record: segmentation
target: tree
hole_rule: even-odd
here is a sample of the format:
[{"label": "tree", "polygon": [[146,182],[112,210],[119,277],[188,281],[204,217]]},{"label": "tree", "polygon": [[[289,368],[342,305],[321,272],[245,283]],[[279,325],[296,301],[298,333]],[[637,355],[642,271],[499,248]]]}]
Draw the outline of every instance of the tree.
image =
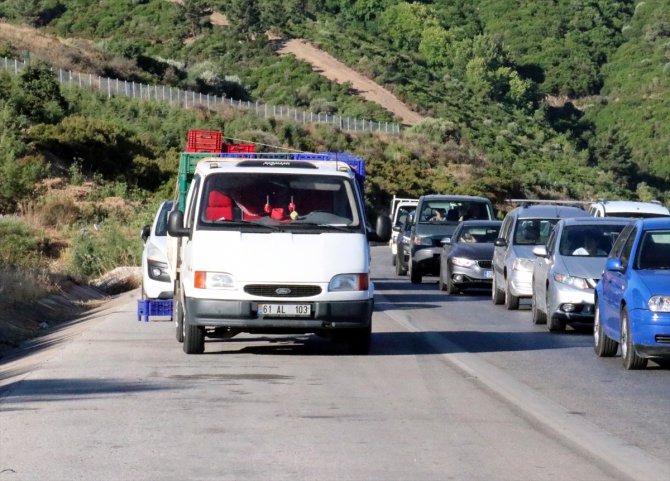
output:
[{"label": "tree", "polygon": [[189,31],[190,35],[197,35],[202,29],[203,18],[210,12],[206,0],[183,0],[182,7],[186,21],[189,26]]},{"label": "tree", "polygon": [[261,20],[261,12],[258,0],[230,0],[226,9],[226,13],[232,29],[236,34],[248,40],[255,38],[264,33],[263,26]]},{"label": "tree", "polygon": [[31,120],[37,123],[57,123],[66,115],[69,108],[68,104],[61,92],[57,79],[46,63],[38,63],[28,66],[21,74],[19,80],[19,92],[16,100],[17,110]]}]

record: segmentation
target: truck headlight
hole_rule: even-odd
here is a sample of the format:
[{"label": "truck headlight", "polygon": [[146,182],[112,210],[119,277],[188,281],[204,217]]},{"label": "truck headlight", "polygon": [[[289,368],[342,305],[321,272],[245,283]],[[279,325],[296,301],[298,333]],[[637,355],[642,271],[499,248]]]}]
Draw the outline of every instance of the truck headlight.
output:
[{"label": "truck headlight", "polygon": [[554,275],[554,279],[558,282],[563,284],[580,289],[590,289],[586,279],[575,277],[565,274],[558,274],[558,273]]},{"label": "truck headlight", "polygon": [[533,263],[534,263],[532,259],[522,258],[518,258],[513,261],[512,269],[516,271],[533,271]]},{"label": "truck headlight", "polygon": [[231,274],[218,272],[195,271],[194,282],[194,287],[201,289],[235,289],[235,282],[233,277]]},{"label": "truck headlight", "polygon": [[666,296],[656,295],[658,296],[653,296],[649,299],[648,304],[649,309],[653,312],[670,312],[670,296]]},{"label": "truck headlight", "polygon": [[165,253],[160,250],[155,244],[149,243],[147,246],[147,258],[155,260],[162,262],[166,262],[167,260]]},{"label": "truck headlight", "polygon": [[452,257],[451,260],[452,264],[456,266],[465,267],[470,267],[474,265],[475,261],[473,260],[461,257]]},{"label": "truck headlight", "polygon": [[367,291],[369,287],[369,278],[368,274],[341,274],[333,277],[329,283],[328,288],[329,291]]}]

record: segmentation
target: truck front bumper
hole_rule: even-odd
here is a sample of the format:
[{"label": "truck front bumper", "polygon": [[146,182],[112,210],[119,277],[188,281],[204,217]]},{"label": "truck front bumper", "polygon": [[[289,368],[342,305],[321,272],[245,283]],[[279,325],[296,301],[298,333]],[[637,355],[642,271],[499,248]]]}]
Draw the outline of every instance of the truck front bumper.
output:
[{"label": "truck front bumper", "polygon": [[[262,332],[266,330],[273,332],[311,332],[342,329],[363,328],[370,326],[374,303],[372,299],[357,301],[317,302],[305,302],[295,301],[285,304],[308,304],[312,307],[310,317],[264,317],[258,315],[258,304],[264,303],[268,301],[242,301],[187,298],[185,302],[185,313],[184,320],[186,324],[194,326],[215,327],[224,327],[247,332]],[[277,301],[270,301],[275,305]]]}]

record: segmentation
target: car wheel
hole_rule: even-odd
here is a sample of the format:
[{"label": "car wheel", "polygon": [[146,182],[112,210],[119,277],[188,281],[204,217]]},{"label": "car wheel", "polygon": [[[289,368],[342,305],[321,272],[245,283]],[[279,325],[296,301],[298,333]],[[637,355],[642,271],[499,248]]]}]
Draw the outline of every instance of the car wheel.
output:
[{"label": "car wheel", "polygon": [[510,286],[507,281],[504,294],[504,298],[505,306],[508,310],[517,310],[519,307],[519,297],[512,294]]},{"label": "car wheel", "polygon": [[492,288],[492,301],[494,305],[499,305],[503,303],[504,301],[504,292],[498,288],[495,274],[493,275]]},{"label": "car wheel", "polygon": [[350,353],[358,355],[365,355],[369,353],[371,344],[371,326],[366,327],[368,328],[355,329],[348,335],[347,340]]},{"label": "car wheel", "polygon": [[594,329],[593,333],[594,337],[594,348],[595,352],[598,357],[611,357],[615,355],[618,349],[618,342],[615,341],[606,336],[603,329],[597,300],[596,298],[594,317]]},{"label": "car wheel", "polygon": [[415,284],[420,284],[422,281],[422,275],[420,271],[418,266],[416,266],[414,262],[410,260],[409,265],[409,273],[411,282]]},{"label": "car wheel", "polygon": [[461,291],[454,285],[453,280],[451,274],[448,270],[447,272],[446,285],[446,290],[447,294],[452,295],[457,294]]},{"label": "car wheel", "polygon": [[397,260],[395,264],[395,269],[396,275],[401,276],[403,276],[407,274],[407,273],[406,269],[403,268],[399,260]]},{"label": "car wheel", "polygon": [[639,356],[635,350],[630,327],[630,319],[626,308],[624,307],[621,312],[621,344],[623,365],[626,370],[642,369],[645,368],[647,364],[647,359]]},{"label": "car wheel", "polygon": [[545,312],[540,310],[537,306],[536,301],[536,296],[534,292],[531,301],[532,323],[536,325],[545,324],[547,321],[547,317]]},{"label": "car wheel", "polygon": [[438,279],[438,287],[440,291],[445,291],[447,290],[447,286],[444,281],[442,269],[440,269],[440,271]]}]

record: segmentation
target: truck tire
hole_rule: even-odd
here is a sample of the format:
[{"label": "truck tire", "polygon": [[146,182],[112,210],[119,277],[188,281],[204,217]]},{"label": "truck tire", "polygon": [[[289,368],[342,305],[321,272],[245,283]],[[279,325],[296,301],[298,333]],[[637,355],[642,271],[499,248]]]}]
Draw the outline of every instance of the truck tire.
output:
[{"label": "truck tire", "polygon": [[194,326],[184,323],[184,332],[183,349],[186,354],[202,354],[204,351],[204,328],[200,326]]},{"label": "truck tire", "polygon": [[183,308],[180,300],[175,298],[174,303],[174,315],[176,336],[176,340],[181,343],[184,341],[184,317]]}]

